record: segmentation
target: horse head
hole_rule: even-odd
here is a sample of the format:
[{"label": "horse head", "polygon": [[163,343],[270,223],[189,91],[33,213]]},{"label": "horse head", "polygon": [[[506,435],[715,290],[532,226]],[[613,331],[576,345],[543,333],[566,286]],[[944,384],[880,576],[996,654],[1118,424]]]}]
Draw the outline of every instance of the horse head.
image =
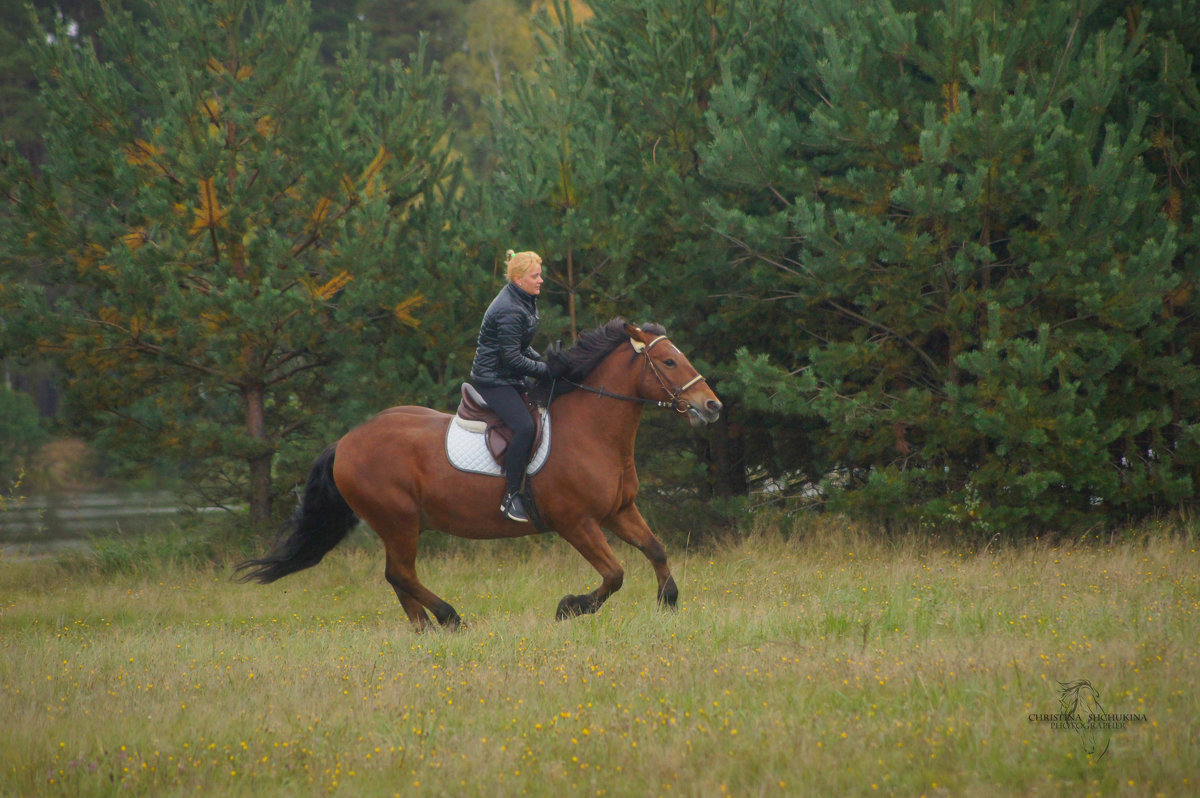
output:
[{"label": "horse head", "polygon": [[661,327],[647,325],[646,331],[626,321],[624,329],[635,352],[644,359],[643,373],[639,385],[639,395],[646,399],[669,403],[677,412],[687,415],[692,426],[715,422],[719,418],[722,404],[705,380],[688,359],[668,338]]}]

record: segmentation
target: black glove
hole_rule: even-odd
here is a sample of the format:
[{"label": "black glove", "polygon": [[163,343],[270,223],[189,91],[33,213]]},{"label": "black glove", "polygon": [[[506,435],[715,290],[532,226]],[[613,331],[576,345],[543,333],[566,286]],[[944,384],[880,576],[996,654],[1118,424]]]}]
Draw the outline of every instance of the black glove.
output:
[{"label": "black glove", "polygon": [[546,361],[548,375],[553,378],[565,377],[568,370],[564,362],[552,352]]}]

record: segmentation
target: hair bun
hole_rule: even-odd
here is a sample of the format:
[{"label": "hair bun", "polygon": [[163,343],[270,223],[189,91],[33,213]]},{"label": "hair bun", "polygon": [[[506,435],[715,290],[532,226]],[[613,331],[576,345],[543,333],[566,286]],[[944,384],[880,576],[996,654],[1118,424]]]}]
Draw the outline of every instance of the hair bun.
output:
[{"label": "hair bun", "polygon": [[507,249],[505,257],[505,262],[507,263],[512,260],[516,253],[511,249]]}]

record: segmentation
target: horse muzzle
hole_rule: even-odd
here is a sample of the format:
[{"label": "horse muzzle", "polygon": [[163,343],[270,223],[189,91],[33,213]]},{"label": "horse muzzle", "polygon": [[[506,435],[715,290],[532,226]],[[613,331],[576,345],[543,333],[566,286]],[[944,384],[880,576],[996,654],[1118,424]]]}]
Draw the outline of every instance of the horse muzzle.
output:
[{"label": "horse muzzle", "polygon": [[690,425],[694,427],[716,422],[719,418],[723,404],[714,397],[704,401],[701,405],[685,402],[686,407],[681,411],[687,414]]}]

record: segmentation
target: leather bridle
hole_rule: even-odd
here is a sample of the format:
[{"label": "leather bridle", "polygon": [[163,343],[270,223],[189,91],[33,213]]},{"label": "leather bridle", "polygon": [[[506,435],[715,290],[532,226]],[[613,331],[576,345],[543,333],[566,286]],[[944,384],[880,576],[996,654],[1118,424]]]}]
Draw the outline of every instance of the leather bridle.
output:
[{"label": "leather bridle", "polygon": [[681,414],[685,414],[693,407],[690,402],[682,398],[682,394],[698,383],[707,380],[699,373],[686,383],[678,387],[673,387],[649,355],[650,350],[660,342],[667,340],[667,335],[659,335],[647,343],[631,338],[630,342],[636,354],[644,355],[643,372],[647,367],[653,373],[661,388],[668,396],[669,400],[655,400],[609,392],[602,387],[593,388],[562,377],[564,381],[577,388],[583,389],[601,396],[672,409]]}]

